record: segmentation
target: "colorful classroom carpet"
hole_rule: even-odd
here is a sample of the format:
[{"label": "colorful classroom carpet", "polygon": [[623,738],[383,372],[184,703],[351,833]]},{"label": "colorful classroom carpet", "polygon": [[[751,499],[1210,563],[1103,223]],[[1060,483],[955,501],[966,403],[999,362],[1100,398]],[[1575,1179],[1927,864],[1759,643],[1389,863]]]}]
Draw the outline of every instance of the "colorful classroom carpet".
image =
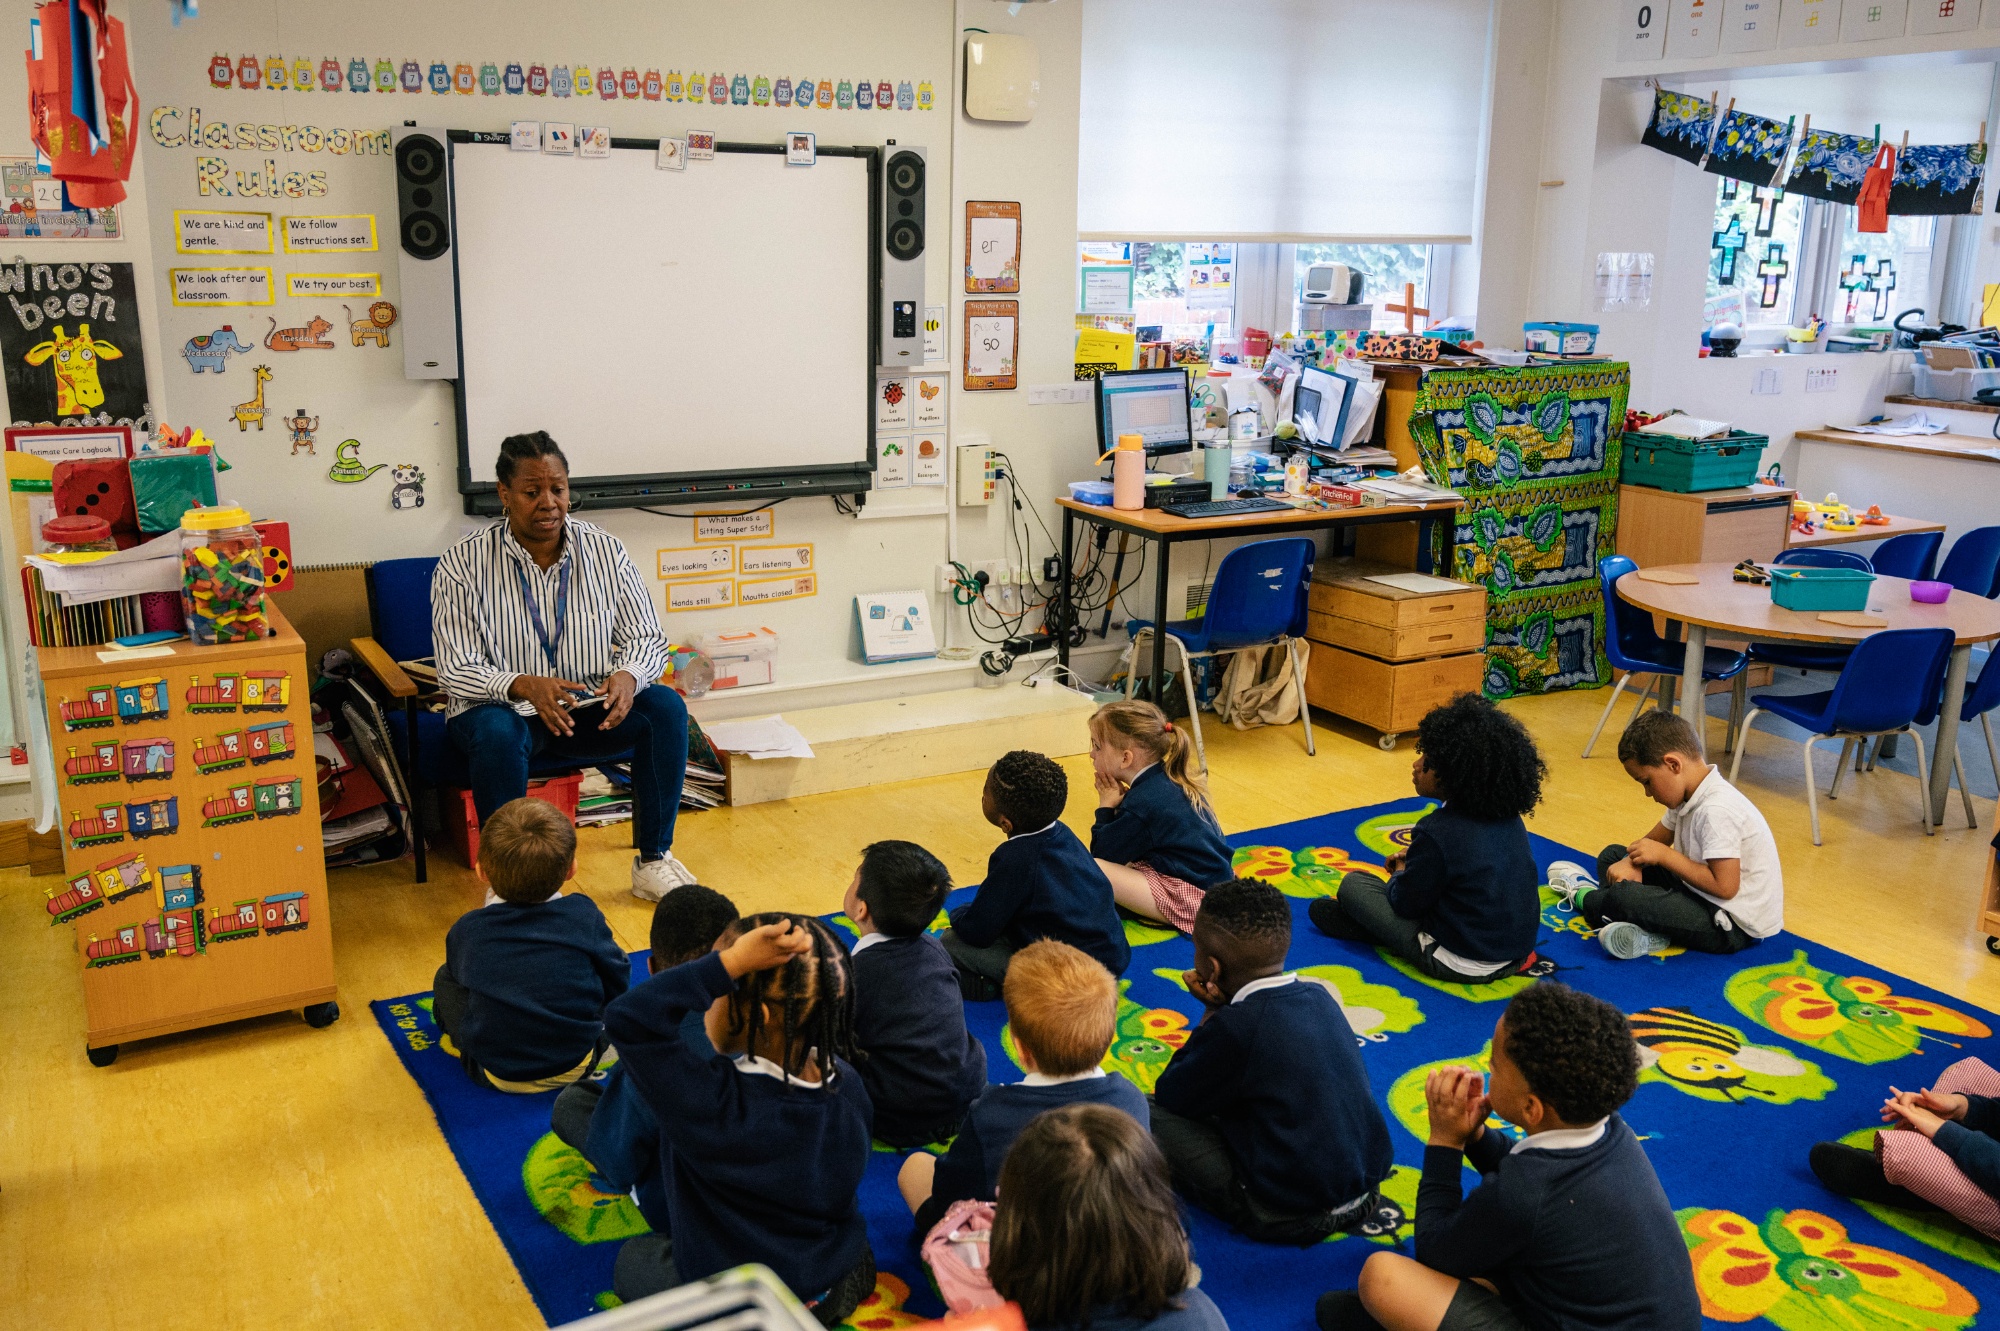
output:
[{"label": "colorful classroom carpet", "polygon": [[1622,435],[1630,378],[1626,363],[1600,363],[1426,371],[1410,417],[1410,429],[1427,475],[1463,494],[1448,565],[1454,577],[1484,585],[1491,596],[1484,692],[1493,699],[1611,683],[1603,651],[1604,617],[1596,563],[1614,551]]},{"label": "colorful classroom carpet", "polygon": [[[1681,1219],[1688,1250],[1631,1260],[1690,1260],[1713,1323],[1769,1322],[1787,1331],[1959,1331],[2000,1302],[2000,1247],[1959,1228],[1835,1197],[1819,1187],[1805,1164],[1810,1144],[1825,1139],[1869,1140],[1887,1086],[1921,1087],[1957,1058],[1975,1054],[2000,1068],[1993,1016],[1786,933],[1733,958],[1687,954],[1616,963],[1581,933],[1583,922],[1546,904],[1542,950],[1565,982],[1599,995],[1629,1013],[1649,1065],[1624,1116],[1640,1136]],[[1384,1190],[1411,1211],[1423,1147],[1423,1076],[1438,1063],[1485,1063],[1494,1021],[1520,980],[1474,989],[1424,980],[1362,945],[1330,941],[1308,925],[1305,907],[1351,868],[1379,866],[1430,804],[1411,798],[1237,835],[1239,873],[1268,879],[1294,899],[1293,966],[1336,987],[1390,1120],[1398,1168]],[[645,1228],[630,1199],[598,1189],[588,1164],[548,1133],[551,1094],[518,1098],[474,1087],[440,1046],[424,993],[372,1004],[382,1028],[432,1104],[447,1141],[549,1323],[585,1316],[606,1302],[618,1243]],[[1304,1250],[1251,1244],[1197,1210],[1189,1224],[1203,1285],[1239,1331],[1307,1331],[1319,1292],[1353,1285],[1361,1262],[1379,1247],[1408,1242],[1410,1228],[1382,1238],[1340,1237]],[[1149,1090],[1200,1011],[1177,982],[1193,955],[1186,938],[1130,926],[1135,945],[1108,1065]],[[860,1195],[882,1280],[851,1326],[886,1331],[941,1312],[910,1246],[910,1221],[893,1183],[902,1155],[878,1149]],[[1002,1048],[1002,1005],[968,1007],[996,1081],[1022,1076]],[[1535,837],[1538,862],[1592,857]]]}]

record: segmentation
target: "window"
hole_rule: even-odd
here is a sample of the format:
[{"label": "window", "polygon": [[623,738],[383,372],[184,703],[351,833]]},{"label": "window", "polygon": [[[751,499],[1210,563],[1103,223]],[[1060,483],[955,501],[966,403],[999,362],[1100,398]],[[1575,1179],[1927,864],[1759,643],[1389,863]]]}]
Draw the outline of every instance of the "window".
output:
[{"label": "window", "polygon": [[1885,233],[1863,233],[1857,230],[1858,210],[1847,205],[1821,205],[1839,216],[1840,228],[1831,258],[1829,291],[1822,308],[1825,316],[1835,323],[1885,325],[1902,309],[1927,304],[1937,218],[1929,216],[1891,216]]},{"label": "window", "polygon": [[[1406,284],[1414,284],[1416,304],[1430,308],[1431,247],[1419,245],[1302,243],[1295,245],[1289,323],[1294,328],[1303,326],[1301,302],[1307,270],[1316,263],[1341,263],[1364,274],[1360,301],[1374,306],[1373,327],[1385,331],[1405,328],[1404,315],[1385,311],[1384,305],[1403,302]],[[1444,310],[1434,310],[1431,317],[1420,321],[1421,327],[1444,317]]]},{"label": "window", "polygon": [[1718,185],[1704,315],[1705,326],[1732,321],[1748,329],[1759,327],[1782,327],[1792,324],[1805,251],[1807,198],[1724,178]]},{"label": "window", "polygon": [[1185,242],[1079,242],[1078,318],[1140,334],[1140,341],[1167,341],[1174,344],[1176,363],[1207,358],[1214,339],[1232,337],[1236,324],[1236,246],[1229,243]]}]

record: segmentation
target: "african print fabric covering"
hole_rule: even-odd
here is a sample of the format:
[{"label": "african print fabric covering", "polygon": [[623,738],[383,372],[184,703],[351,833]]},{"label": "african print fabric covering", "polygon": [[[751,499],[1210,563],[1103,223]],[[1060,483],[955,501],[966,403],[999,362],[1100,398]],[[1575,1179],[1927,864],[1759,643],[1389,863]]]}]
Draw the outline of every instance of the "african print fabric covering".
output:
[{"label": "african print fabric covering", "polygon": [[1485,585],[1489,595],[1484,692],[1493,699],[1610,683],[1597,562],[1614,552],[1622,432],[1629,387],[1630,367],[1620,361],[1583,364],[1427,372],[1409,424],[1427,475],[1459,491],[1466,501],[1457,518],[1448,566],[1453,577]]}]

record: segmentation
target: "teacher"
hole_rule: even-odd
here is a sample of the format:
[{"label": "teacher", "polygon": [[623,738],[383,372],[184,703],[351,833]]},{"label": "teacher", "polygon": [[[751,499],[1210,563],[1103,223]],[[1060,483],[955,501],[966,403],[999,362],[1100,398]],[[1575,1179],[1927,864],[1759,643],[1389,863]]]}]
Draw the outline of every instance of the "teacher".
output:
[{"label": "teacher", "polygon": [[448,734],[469,765],[475,806],[481,826],[503,804],[526,795],[530,761],[545,754],[586,766],[631,752],[637,852],[632,869],[633,894],[652,901],[695,878],[670,852],[685,774],[688,724],[685,704],[675,690],[655,683],[668,665],[668,647],[653,602],[622,542],[596,526],[570,517],[568,460],[546,431],[503,439],[494,472],[506,520],[456,542],[439,559],[432,585],[433,632],[440,683],[449,696]]}]

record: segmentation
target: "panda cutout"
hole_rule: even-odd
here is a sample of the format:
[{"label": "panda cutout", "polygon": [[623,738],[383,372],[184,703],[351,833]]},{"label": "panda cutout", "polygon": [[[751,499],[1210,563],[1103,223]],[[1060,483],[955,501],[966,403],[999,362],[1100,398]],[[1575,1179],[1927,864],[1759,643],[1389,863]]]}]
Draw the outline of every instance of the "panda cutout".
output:
[{"label": "panda cutout", "polygon": [[391,508],[395,510],[414,509],[424,505],[423,485],[426,477],[421,469],[412,464],[398,464],[392,470]]}]

